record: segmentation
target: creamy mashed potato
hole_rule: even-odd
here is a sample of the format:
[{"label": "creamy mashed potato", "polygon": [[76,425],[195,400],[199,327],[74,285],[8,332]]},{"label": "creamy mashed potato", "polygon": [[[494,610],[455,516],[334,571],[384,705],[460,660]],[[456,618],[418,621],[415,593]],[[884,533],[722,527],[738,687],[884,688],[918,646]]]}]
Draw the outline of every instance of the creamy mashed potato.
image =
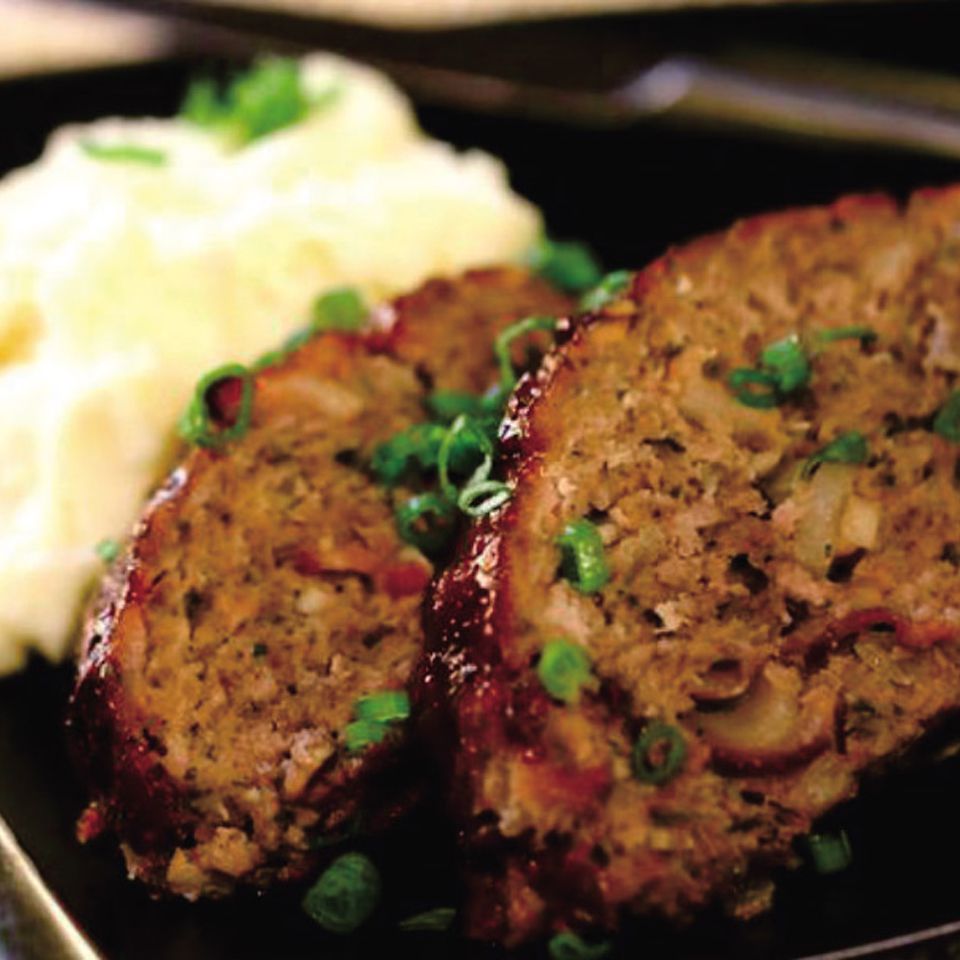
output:
[{"label": "creamy mashed potato", "polygon": [[[16,669],[33,646],[54,660],[67,651],[83,588],[100,565],[93,546],[103,538],[125,536],[154,480],[161,452],[199,374],[227,360],[250,360],[306,321],[312,298],[330,286],[355,285],[372,301],[408,289],[426,278],[470,266],[518,259],[541,229],[537,211],[509,191],[503,166],[482,152],[460,153],[421,134],[407,100],[379,74],[335,58],[317,55],[303,62],[304,85],[318,95],[336,84],[338,96],[301,122],[237,150],[226,147],[220,137],[179,120],[108,120],[56,132],[39,162],[0,181],[0,447],[7,453],[0,464],[0,672]],[[163,166],[93,159],[81,146],[89,140],[99,145],[137,145],[166,153]]]}]

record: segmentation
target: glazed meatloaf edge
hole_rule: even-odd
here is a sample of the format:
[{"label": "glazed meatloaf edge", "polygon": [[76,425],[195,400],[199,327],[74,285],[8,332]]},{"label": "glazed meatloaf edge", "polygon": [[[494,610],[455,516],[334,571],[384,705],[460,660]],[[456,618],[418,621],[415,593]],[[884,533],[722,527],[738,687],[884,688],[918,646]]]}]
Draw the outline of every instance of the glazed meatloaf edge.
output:
[{"label": "glazed meatloaf edge", "polygon": [[[497,378],[491,343],[500,328],[528,314],[566,311],[568,299],[520,268],[473,271],[455,280],[437,280],[375,312],[369,334],[327,333],[254,376],[251,428],[221,449],[192,448],[152,499],[88,618],[68,724],[77,758],[94,797],[79,826],[82,837],[109,829],[119,837],[130,874],[156,889],[193,898],[300,876],[314,864],[319,844],[355,826],[360,815],[366,831],[390,821],[418,789],[396,723],[383,741],[351,754],[343,735],[362,697],[403,690],[421,649],[420,601],[433,572],[432,562],[398,535],[393,510],[404,489],[385,488],[366,469],[376,445],[426,418],[423,399],[433,389],[482,391]],[[237,413],[239,380],[217,384],[210,406],[229,422]]]},{"label": "glazed meatloaf edge", "polygon": [[624,912],[683,919],[707,903],[722,901],[744,918],[768,907],[773,869],[795,861],[794,843],[823,812],[856,794],[859,775],[914,743],[933,723],[960,704],[958,565],[960,427],[960,188],[920,192],[903,208],[883,196],[848,197],[830,206],[760,217],[667,253],[597,313],[566,324],[563,341],[519,387],[501,429],[502,473],[514,495],[500,510],[477,522],[426,608],[427,653],[418,670],[415,701],[422,728],[449,765],[453,805],[462,825],[470,893],[466,928],[475,936],[514,943],[555,930],[614,928]]}]

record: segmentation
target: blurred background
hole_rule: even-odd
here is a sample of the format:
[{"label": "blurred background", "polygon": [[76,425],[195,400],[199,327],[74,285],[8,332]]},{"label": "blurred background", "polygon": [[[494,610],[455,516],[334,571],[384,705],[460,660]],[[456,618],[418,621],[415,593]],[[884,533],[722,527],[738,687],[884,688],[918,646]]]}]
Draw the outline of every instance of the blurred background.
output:
[{"label": "blurred background", "polygon": [[135,0],[100,4],[85,0],[0,0],[0,105],[14,120],[0,162],[6,170],[35,158],[53,125],[106,114],[173,113],[191,74],[212,64],[242,62],[262,51],[334,50],[381,67],[413,96],[428,132],[463,146],[478,144],[506,159],[516,188],[543,207],[554,232],[588,237],[602,254],[619,262],[640,263],[674,242],[742,215],[780,205],[825,201],[844,191],[888,190],[900,194],[918,184],[952,181],[960,151],[960,70],[956,46],[960,7],[954,0],[732,3],[676,0]]}]

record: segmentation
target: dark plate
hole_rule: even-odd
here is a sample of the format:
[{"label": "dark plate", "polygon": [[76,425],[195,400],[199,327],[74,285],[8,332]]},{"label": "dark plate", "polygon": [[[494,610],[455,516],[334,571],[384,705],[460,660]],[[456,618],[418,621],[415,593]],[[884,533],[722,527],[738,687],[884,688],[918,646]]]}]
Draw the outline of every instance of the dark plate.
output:
[{"label": "dark plate", "polygon": [[[425,958],[493,958],[501,952],[444,935],[398,934],[396,920],[419,910],[457,902],[451,838],[433,813],[424,813],[396,838],[371,851],[383,868],[386,892],[383,908],[369,934],[349,940],[329,938],[298,912],[298,890],[219,903],[151,902],[140,888],[126,881],[118,854],[106,843],[81,848],[73,839],[73,824],[84,800],[65,753],[61,724],[71,671],[34,662],[26,673],[0,682],[0,809],[50,885],[110,960],[282,960],[296,958],[373,958],[401,951]],[[434,109],[422,111],[423,122],[433,134],[461,145],[481,145],[506,159],[517,188],[544,208],[553,234],[588,238],[610,266],[639,265],[672,243],[722,226],[735,217],[764,209],[826,201],[843,192],[883,189],[902,195],[915,186],[950,182],[960,176],[955,162],[646,127],[627,132],[597,134]],[[801,957],[908,934],[960,919],[960,890],[952,878],[960,856],[960,761],[921,762],[884,783],[868,782],[860,799],[831,815],[829,826],[844,826],[856,851],[852,868],[829,878],[803,870],[784,877],[773,912],[748,924],[736,924],[710,914],[680,933],[645,923],[632,928],[623,939],[623,956],[709,958]],[[193,64],[173,63],[0,85],[0,113],[8,124],[0,144],[0,168],[32,160],[53,125],[113,113],[166,113],[174,110]],[[956,957],[944,940],[937,945],[902,956]]]}]

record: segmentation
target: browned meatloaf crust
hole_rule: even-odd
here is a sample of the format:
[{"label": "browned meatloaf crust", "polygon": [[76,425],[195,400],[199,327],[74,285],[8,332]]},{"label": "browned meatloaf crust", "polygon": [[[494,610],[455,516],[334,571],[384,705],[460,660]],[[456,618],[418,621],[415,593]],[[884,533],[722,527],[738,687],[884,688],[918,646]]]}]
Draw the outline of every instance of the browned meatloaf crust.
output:
[{"label": "browned meatloaf crust", "polygon": [[[669,253],[634,278],[621,298],[567,328],[566,340],[519,389],[501,431],[504,474],[514,491],[511,502],[476,525],[457,562],[440,578],[428,615],[429,653],[417,679],[425,726],[449,752],[471,876],[470,932],[513,943],[550,930],[614,926],[621,911],[679,917],[720,898],[746,917],[770,902],[769,868],[793,860],[792,843],[819,815],[856,792],[860,772],[913,743],[938,717],[960,705],[959,446],[932,428],[960,373],[960,189],[918,194],[903,210],[882,196],[845,199],[832,206],[757,218]],[[735,368],[758,368],[767,345],[797,334],[812,365],[809,381],[766,410],[739,403],[727,379]],[[569,523],[585,518],[595,524],[611,577],[596,593],[580,593],[564,573],[557,538]],[[537,670],[544,645],[559,638],[579,646],[592,668],[576,703],[548,696]],[[635,776],[634,745],[658,723],[673,727],[686,754],[675,776],[658,785]],[[860,462],[818,462],[815,453],[848,431],[861,431],[868,447]],[[659,768],[669,744],[659,741],[640,766]],[[823,333],[853,325],[869,328],[832,340]]]},{"label": "browned meatloaf crust", "polygon": [[221,452],[194,448],[156,494],[88,620],[70,720],[77,754],[92,786],[94,801],[81,827],[87,834],[104,825],[118,833],[130,873],[157,888],[192,897],[299,875],[311,865],[316,839],[345,828],[361,810],[367,827],[404,802],[396,737],[354,756],[345,751],[342,734],[359,696],[404,687],[422,645],[418,605],[433,571],[429,561],[395,532],[393,492],[378,484],[364,469],[376,444],[425,417],[423,400],[431,388],[481,390],[497,378],[491,343],[497,331],[520,316],[568,310],[568,300],[522,270],[508,269],[472,272],[454,281],[436,281],[376,312],[371,334],[329,334],[315,338],[283,363],[256,375],[251,429]]}]

